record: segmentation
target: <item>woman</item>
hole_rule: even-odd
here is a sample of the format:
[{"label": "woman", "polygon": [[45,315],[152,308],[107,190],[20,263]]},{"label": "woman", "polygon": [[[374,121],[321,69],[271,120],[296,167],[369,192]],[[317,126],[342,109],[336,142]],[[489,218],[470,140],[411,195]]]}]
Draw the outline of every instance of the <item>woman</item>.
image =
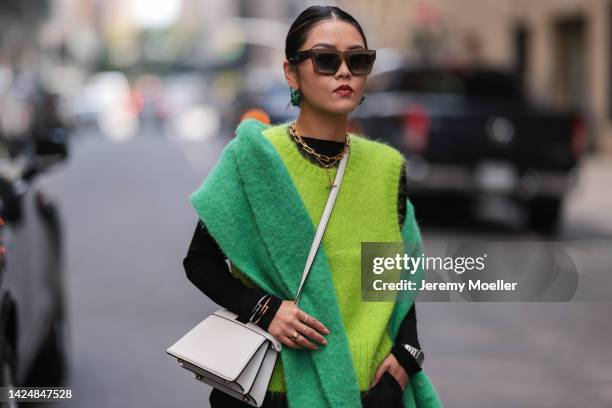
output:
[{"label": "woman", "polygon": [[[313,6],[301,13],[292,25],[286,39],[284,70],[291,92],[291,102],[301,110],[295,123],[267,126],[253,120],[243,122],[206,181],[190,198],[200,217],[184,265],[188,278],[216,303],[238,314],[242,320],[254,322],[278,339],[284,346],[268,387],[264,407],[338,406],[441,407],[435,390],[420,365],[414,302],[363,302],[360,298],[360,243],[369,241],[392,242],[420,239],[412,207],[406,196],[403,157],[390,146],[347,133],[347,115],[363,102],[365,81],[376,59],[358,22],[340,8]],[[320,248],[303,291],[299,307],[292,301],[315,229],[330,190],[340,158],[348,150],[350,154],[343,182]],[[245,403],[214,389],[210,396],[211,407],[246,407]],[[233,276],[227,273],[227,258]]]}]

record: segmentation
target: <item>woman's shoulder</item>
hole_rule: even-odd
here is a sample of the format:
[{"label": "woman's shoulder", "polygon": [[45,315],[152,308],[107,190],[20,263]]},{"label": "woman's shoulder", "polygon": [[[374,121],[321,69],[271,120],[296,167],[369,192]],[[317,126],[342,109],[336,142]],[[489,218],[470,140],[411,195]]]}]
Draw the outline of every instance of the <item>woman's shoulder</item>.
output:
[{"label": "woman's shoulder", "polygon": [[246,137],[250,137],[261,134],[265,130],[270,128],[272,125],[253,118],[248,118],[243,120],[236,126],[235,133],[236,138]]},{"label": "woman's shoulder", "polygon": [[241,121],[237,126],[235,132],[236,139],[241,140],[247,140],[249,141],[267,139],[270,141],[274,139],[283,137],[287,130],[286,130],[289,123],[266,123],[253,118],[248,118]]}]

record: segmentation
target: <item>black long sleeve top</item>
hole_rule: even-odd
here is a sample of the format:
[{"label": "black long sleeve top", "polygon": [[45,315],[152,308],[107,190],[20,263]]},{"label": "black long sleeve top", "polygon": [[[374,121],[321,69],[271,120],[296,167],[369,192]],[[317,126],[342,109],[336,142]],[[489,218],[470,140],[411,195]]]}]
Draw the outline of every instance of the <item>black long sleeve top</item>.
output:
[{"label": "black long sleeve top", "polygon": [[[248,286],[229,272],[229,266],[225,256],[217,243],[209,233],[204,224],[198,220],[187,255],[182,262],[188,279],[214,302],[238,315],[239,320],[247,322],[251,316],[255,307],[267,293],[259,288]],[[414,303],[400,326],[396,340],[391,351],[410,377],[421,370],[416,361],[402,345],[409,344],[420,349],[417,332],[415,304]],[[326,140],[303,136],[303,140],[317,153],[332,156],[341,152],[344,147],[344,142]],[[401,228],[405,217],[407,192],[406,187],[405,164],[402,168],[397,205],[398,209],[398,221]],[[257,324],[265,330],[267,330],[283,300],[273,295],[268,304],[269,309],[263,315]],[[318,164],[315,158],[306,152],[300,144],[295,144],[303,155],[314,163]]]}]

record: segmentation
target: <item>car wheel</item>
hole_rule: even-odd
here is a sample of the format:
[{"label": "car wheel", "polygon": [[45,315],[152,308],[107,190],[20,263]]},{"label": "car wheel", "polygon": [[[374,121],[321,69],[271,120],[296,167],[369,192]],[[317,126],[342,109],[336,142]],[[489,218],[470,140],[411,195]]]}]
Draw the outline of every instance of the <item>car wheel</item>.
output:
[{"label": "car wheel", "polygon": [[68,365],[67,362],[67,346],[66,325],[64,319],[56,319],[52,328],[53,333],[48,340],[49,344],[49,358],[48,362],[49,372],[54,374],[51,383],[52,384],[58,386],[63,384],[66,378]]},{"label": "car wheel", "polygon": [[[16,368],[15,355],[12,347],[10,343],[4,340],[2,346],[1,369],[0,373],[1,379],[1,387],[11,388],[16,386],[15,382]],[[19,406],[15,400],[7,402],[0,402],[0,408],[16,408]]]},{"label": "car wheel", "polygon": [[559,225],[561,216],[562,200],[559,198],[541,198],[539,199],[535,199],[528,203],[528,223],[530,228],[536,231],[547,235],[551,235],[557,232]]},{"label": "car wheel", "polygon": [[49,386],[60,386],[64,384],[67,374],[68,367],[67,354],[67,340],[64,320],[60,318],[56,318],[49,331],[33,365],[34,368],[27,378],[27,384],[30,386],[36,386],[40,387]]}]

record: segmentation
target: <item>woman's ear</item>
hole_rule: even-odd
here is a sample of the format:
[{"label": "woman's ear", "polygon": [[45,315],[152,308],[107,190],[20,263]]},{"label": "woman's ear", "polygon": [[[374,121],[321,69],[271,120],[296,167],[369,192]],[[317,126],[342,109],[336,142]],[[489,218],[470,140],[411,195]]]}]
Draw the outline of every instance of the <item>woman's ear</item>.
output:
[{"label": "woman's ear", "polygon": [[288,84],[292,89],[299,89],[299,77],[297,71],[297,66],[290,64],[286,59],[283,63],[284,74]]}]

